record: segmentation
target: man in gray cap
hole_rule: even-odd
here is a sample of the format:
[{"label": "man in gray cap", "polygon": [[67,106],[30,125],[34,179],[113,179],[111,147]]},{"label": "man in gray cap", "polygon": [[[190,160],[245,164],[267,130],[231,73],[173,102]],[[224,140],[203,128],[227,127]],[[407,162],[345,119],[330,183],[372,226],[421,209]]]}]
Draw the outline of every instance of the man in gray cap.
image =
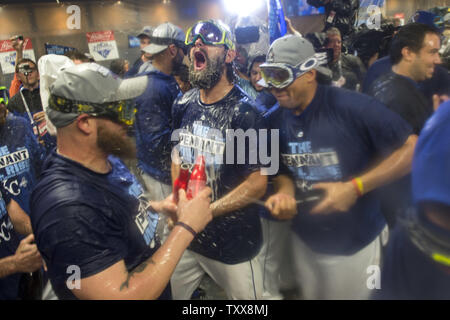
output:
[{"label": "man in gray cap", "polygon": [[144,26],[143,28],[137,36],[140,42],[140,49],[142,54],[141,55],[134,63],[132,67],[125,73],[125,77],[128,78],[135,76],[139,71],[140,67],[146,62],[150,61],[150,55],[147,53],[145,53],[141,50],[151,43],[151,39],[154,28],[150,26]]},{"label": "man in gray cap", "polygon": [[[294,35],[289,35],[276,40],[269,50],[266,63],[260,66],[263,78],[262,84],[268,87],[279,103],[279,107],[268,112],[267,119],[272,129],[280,129],[280,148],[282,169],[274,181],[276,194],[267,199],[266,205],[277,218],[292,219],[291,245],[294,262],[294,274],[301,289],[302,297],[306,299],[367,299],[373,287],[369,277],[380,268],[382,231],[387,230],[384,218],[380,211],[378,199],[372,191],[403,176],[409,172],[417,136],[413,135],[410,126],[402,119],[383,105],[370,97],[335,87],[318,84],[317,77],[326,71],[321,65],[321,57],[316,54],[311,43],[305,39]],[[320,198],[298,207],[293,198],[299,199]]]},{"label": "man in gray cap", "polygon": [[[132,100],[143,93],[147,86],[147,77],[139,77],[122,81],[105,68],[94,63],[88,63],[66,68],[51,86],[49,118],[57,128],[57,149],[48,157],[39,182],[32,195],[31,206],[31,218],[37,244],[47,264],[49,277],[60,299],[167,299],[171,297],[169,279],[183,252],[195,236],[212,218],[209,207],[211,190],[207,189],[189,203],[184,192],[180,192],[179,211],[169,198],[164,202],[148,202],[137,180],[116,156],[133,156],[134,146],[126,131],[133,124],[135,108]],[[172,211],[175,226],[165,244],[161,247],[155,232],[158,221],[157,211],[165,209]]]},{"label": "man in gray cap", "polygon": [[145,75],[149,81],[145,93],[136,100],[137,110],[135,128],[136,134],[138,167],[142,178],[151,200],[164,200],[171,192],[171,173],[170,169],[171,159],[171,147],[172,119],[171,115],[173,102],[181,92],[173,74],[179,70],[183,62],[185,47],[184,43],[185,35],[180,28],[170,23],[163,23],[154,30],[151,44],[142,50],[151,55],[151,62],[145,63],[141,69],[140,75]]}]

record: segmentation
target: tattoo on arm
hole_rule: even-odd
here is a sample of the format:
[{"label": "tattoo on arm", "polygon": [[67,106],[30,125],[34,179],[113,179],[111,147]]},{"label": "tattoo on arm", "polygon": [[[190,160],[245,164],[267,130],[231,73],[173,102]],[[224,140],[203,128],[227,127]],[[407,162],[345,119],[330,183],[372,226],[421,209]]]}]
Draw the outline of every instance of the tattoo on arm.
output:
[{"label": "tattoo on arm", "polygon": [[147,261],[145,261],[136,267],[135,269],[130,272],[129,273],[125,266],[125,273],[127,274],[127,278],[124,283],[120,286],[120,291],[124,290],[125,288],[128,289],[129,287],[129,282],[135,273],[140,273],[144,271],[148,265],[149,264],[154,264],[156,263],[150,257]]}]

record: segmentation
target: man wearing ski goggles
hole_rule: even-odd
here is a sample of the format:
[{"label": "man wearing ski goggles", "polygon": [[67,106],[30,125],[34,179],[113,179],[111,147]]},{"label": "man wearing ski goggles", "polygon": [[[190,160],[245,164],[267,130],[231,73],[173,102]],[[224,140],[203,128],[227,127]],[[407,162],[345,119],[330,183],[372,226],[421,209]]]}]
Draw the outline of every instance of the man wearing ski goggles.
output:
[{"label": "man wearing ski goggles", "polygon": [[193,46],[199,37],[201,38],[204,44],[209,45],[224,45],[231,50],[235,50],[235,46],[230,29],[225,25],[219,21],[209,20],[200,21],[192,27],[188,29],[186,36],[185,44],[188,46]]},{"label": "man wearing ski goggles", "polygon": [[[273,87],[279,89],[285,88],[292,84],[295,80],[304,74],[313,69],[328,75],[331,72],[319,65],[327,63],[327,57],[324,53],[307,52],[303,55],[299,53],[298,57],[300,57],[301,61],[297,63],[297,61],[293,61],[287,52],[286,60],[281,56],[275,63],[273,50],[269,52],[267,62],[261,65],[260,66],[262,78],[258,84],[259,84],[265,87]],[[282,55],[283,51],[278,54]]]},{"label": "man wearing ski goggles", "polygon": [[119,124],[123,124],[127,126],[131,126],[134,124],[136,109],[134,100],[124,100],[104,103],[102,104],[90,103],[79,101],[70,100],[52,95],[49,100],[49,106],[54,110],[65,113],[70,113],[79,114],[86,113],[94,117],[103,118],[107,119]]}]

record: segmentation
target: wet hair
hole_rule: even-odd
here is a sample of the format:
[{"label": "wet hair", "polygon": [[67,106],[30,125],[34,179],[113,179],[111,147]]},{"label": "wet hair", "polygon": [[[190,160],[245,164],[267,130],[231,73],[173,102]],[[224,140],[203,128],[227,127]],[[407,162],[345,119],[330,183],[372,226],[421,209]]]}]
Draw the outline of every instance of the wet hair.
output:
[{"label": "wet hair", "polygon": [[399,32],[395,35],[392,41],[390,51],[390,57],[393,65],[397,64],[403,59],[402,50],[403,48],[408,47],[412,51],[416,53],[423,47],[423,43],[426,35],[430,33],[435,34],[439,37],[439,32],[435,29],[427,25],[419,23],[411,23],[402,27]]},{"label": "wet hair", "polygon": [[91,62],[91,60],[84,54],[77,50],[72,50],[65,53],[64,56],[66,56],[72,60],[79,60],[83,62]]},{"label": "wet hair", "polygon": [[18,73],[19,71],[19,66],[24,63],[32,63],[37,70],[37,68],[36,63],[32,60],[27,58],[23,58],[19,60],[15,67],[15,72]]}]

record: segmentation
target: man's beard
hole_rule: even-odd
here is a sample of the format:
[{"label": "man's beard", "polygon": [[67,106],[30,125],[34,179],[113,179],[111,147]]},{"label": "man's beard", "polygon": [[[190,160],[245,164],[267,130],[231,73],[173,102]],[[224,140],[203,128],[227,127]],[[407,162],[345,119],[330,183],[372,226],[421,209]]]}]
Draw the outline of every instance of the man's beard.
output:
[{"label": "man's beard", "polygon": [[189,81],[193,87],[197,87],[201,89],[210,89],[214,87],[220,80],[222,76],[224,71],[224,67],[226,56],[221,57],[221,56],[216,57],[214,60],[210,60],[206,53],[203,51],[206,61],[206,68],[200,71],[195,71],[195,58],[191,60],[189,68]]},{"label": "man's beard", "polygon": [[136,158],[136,145],[134,141],[128,135],[124,135],[119,132],[106,129],[104,126],[100,125],[99,124],[97,132],[97,146],[105,153],[109,155],[113,155],[121,158],[122,159],[132,159]]}]

